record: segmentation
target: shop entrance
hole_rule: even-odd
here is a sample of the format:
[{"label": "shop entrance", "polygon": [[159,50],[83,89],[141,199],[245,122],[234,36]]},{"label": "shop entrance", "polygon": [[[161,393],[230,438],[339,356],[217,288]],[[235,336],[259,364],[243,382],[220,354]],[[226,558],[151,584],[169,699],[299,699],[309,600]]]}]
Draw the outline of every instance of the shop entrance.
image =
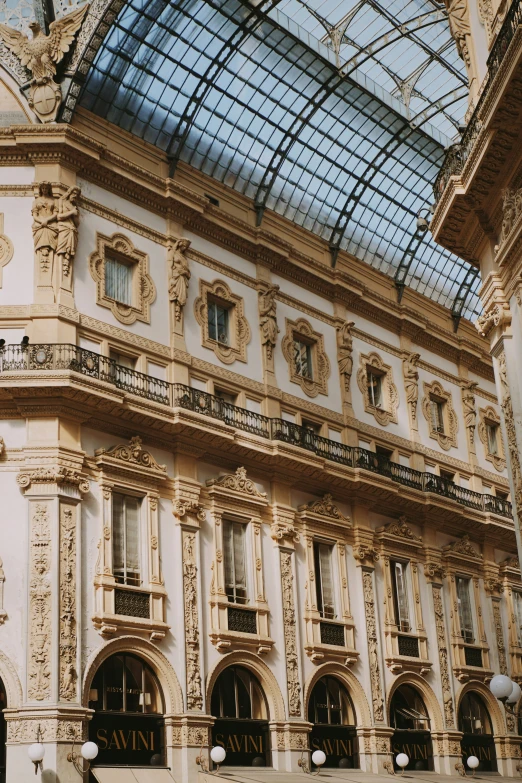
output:
[{"label": "shop entrance", "polygon": [[461,741],[462,759],[467,770],[466,759],[470,756],[476,756],[479,760],[478,771],[489,772],[497,772],[497,764],[492,725],[489,713],[481,696],[473,691],[468,691],[462,698],[458,714],[458,728],[463,734]]},{"label": "shop entrance", "polygon": [[271,758],[268,719],[269,715],[265,696],[257,679],[244,667],[232,666],[224,670],[217,679],[211,696],[211,713],[216,719],[212,731],[212,744],[222,746],[227,754],[223,765],[232,766],[271,766]]},{"label": "shop entrance", "polygon": [[316,683],[311,694],[308,707],[308,719],[313,726],[310,738],[310,747],[312,751],[321,750],[325,753],[326,757],[325,767],[348,768],[359,768],[358,740],[356,733],[355,711],[347,690],[337,678],[330,676],[325,676]]},{"label": "shop entrance", "polygon": [[95,711],[89,726],[89,739],[98,745],[99,751],[94,766],[165,766],[164,731],[164,705],[162,692],[156,677],[151,668],[139,657],[129,654],[118,654],[110,657],[99,668],[92,682],[89,694],[89,707]]},{"label": "shop entrance", "polygon": [[430,727],[430,720],[423,699],[415,688],[409,685],[400,685],[394,693],[391,702],[391,725],[395,730],[391,740],[391,746],[395,769],[398,769],[394,758],[400,753],[405,753],[410,759],[406,769],[418,771],[427,770],[433,770],[433,754]]}]

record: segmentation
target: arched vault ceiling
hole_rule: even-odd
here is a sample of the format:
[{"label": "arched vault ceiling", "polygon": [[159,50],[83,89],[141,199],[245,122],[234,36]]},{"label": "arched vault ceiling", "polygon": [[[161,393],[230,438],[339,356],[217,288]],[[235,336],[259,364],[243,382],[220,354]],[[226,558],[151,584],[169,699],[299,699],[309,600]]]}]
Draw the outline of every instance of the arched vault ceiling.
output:
[{"label": "arched vault ceiling", "polygon": [[341,248],[462,315],[472,317],[479,311],[477,275],[466,264],[433,243],[430,234],[413,238],[418,210],[432,201],[431,187],[443,158],[444,150],[466,110],[467,85],[464,66],[452,41],[444,8],[430,0],[245,0],[126,0],[102,43],[82,89],[79,104],[167,152],[173,171],[180,159],[255,200],[259,221],[268,207],[328,240],[334,259]]}]

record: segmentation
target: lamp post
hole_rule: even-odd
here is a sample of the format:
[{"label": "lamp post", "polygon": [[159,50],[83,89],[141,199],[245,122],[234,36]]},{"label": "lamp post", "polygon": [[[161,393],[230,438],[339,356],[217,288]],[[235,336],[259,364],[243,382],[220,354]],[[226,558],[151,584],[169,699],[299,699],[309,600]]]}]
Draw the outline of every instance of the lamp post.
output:
[{"label": "lamp post", "polygon": [[320,774],[321,767],[323,766],[326,761],[326,754],[321,750],[316,750],[312,753],[311,760],[313,765],[317,768],[315,772],[312,773],[306,760],[302,754],[301,758],[298,761],[298,765],[306,774],[316,775]]},{"label": "lamp post", "polygon": [[515,716],[518,716],[515,706],[522,695],[522,690],[518,683],[513,681],[506,675],[496,675],[491,679],[489,686],[492,693],[504,706],[507,712]]},{"label": "lamp post", "polygon": [[35,769],[35,774],[37,774],[38,770],[43,768],[42,762],[45,754],[45,747],[41,742],[37,742],[30,745],[27,750],[29,758],[33,762]]},{"label": "lamp post", "polygon": [[[216,764],[216,773],[218,773],[220,765],[223,763],[226,757],[226,750],[221,746],[213,746],[210,752],[210,757],[213,763]],[[199,754],[195,760],[197,765],[201,766],[202,771],[208,774],[212,774],[209,769],[203,754],[203,747],[201,747]]]},{"label": "lamp post", "polygon": [[396,757],[396,761],[397,765],[401,768],[401,775],[404,775],[404,770],[407,765],[408,765],[409,761],[409,757],[404,753],[399,753]]},{"label": "lamp post", "polygon": [[67,756],[67,760],[73,764],[77,772],[82,776],[89,770],[91,761],[97,757],[99,750],[98,746],[93,741],[87,741],[82,746],[79,754],[75,752],[74,745],[74,741],[71,751]]}]

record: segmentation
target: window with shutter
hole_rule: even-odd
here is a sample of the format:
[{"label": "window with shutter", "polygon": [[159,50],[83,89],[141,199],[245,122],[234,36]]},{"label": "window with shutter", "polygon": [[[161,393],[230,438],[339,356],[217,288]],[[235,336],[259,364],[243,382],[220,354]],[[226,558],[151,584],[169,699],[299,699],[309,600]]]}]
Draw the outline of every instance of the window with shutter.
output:
[{"label": "window with shutter", "polygon": [[434,432],[444,433],[444,403],[439,400],[435,398],[430,398],[431,427]]},{"label": "window with shutter", "polygon": [[141,585],[140,564],[140,515],[141,499],[113,492],[112,500],[113,544],[113,571],[116,581],[121,584]]},{"label": "window with shutter", "polygon": [[247,592],[247,576],[245,546],[245,524],[225,520],[223,524],[224,563],[225,579],[225,590],[229,601],[233,603],[244,604],[248,603]]}]

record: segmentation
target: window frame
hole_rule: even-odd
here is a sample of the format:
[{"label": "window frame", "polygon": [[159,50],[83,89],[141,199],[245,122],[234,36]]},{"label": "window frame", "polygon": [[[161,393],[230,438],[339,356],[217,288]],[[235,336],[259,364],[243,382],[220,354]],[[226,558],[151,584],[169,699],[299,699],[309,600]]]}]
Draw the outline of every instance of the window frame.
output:
[{"label": "window frame", "polygon": [[[199,293],[194,302],[194,314],[201,331],[201,342],[204,347],[214,352],[217,358],[225,364],[231,364],[237,361],[247,362],[247,346],[251,338],[251,330],[245,315],[244,299],[233,292],[228,284],[220,278],[210,283],[200,278],[199,283]],[[214,303],[228,311],[228,343],[221,342],[210,335],[209,330],[209,303]]]},{"label": "window frame", "polygon": [[[471,594],[472,582],[472,577],[462,575],[457,573],[455,576],[455,585],[457,600],[457,612],[461,637],[464,643],[472,645],[475,644],[476,638],[476,626],[473,602]],[[462,608],[462,602],[459,593],[459,584],[464,582],[466,583],[466,593],[469,604],[469,616],[471,623],[471,637],[469,634],[469,629],[464,628]]]},{"label": "window frame", "polygon": [[[394,603],[395,623],[400,633],[412,633],[410,594],[410,584],[409,573],[410,565],[409,561],[396,558],[390,559],[390,566],[392,569],[392,588]],[[397,565],[402,569],[403,577],[403,589],[407,618],[405,622],[401,619],[399,588],[397,574]]]},{"label": "window frame", "polygon": [[[315,538],[313,543],[314,555],[314,563],[317,609],[321,618],[327,620],[338,620],[338,600],[336,586],[337,579],[336,578],[334,562],[334,543]],[[323,567],[321,557],[321,549],[329,551],[327,556],[330,570],[331,592],[331,604],[327,604],[331,608],[331,612],[327,612],[325,608],[323,578]]]},{"label": "window frame", "polygon": [[[224,587],[228,602],[234,605],[245,606],[249,606],[251,593],[250,586],[250,566],[247,549],[247,539],[249,536],[249,523],[244,521],[238,521],[229,517],[224,517],[222,521],[223,531],[223,555]],[[244,591],[244,596],[239,597],[236,593],[238,588],[238,583],[236,577],[236,548],[234,538],[235,532],[241,529],[241,544],[243,560],[244,580],[244,584],[241,586]],[[233,572],[232,576],[233,582],[229,583],[229,579],[227,575],[227,551],[226,532],[229,528],[232,532],[232,562],[230,563]],[[229,591],[229,586],[231,586],[233,594],[231,598]]]},{"label": "window frame", "polygon": [[[398,423],[398,416],[399,396],[397,388],[393,380],[393,373],[391,365],[386,364],[378,353],[372,352],[368,355],[360,353],[359,358],[359,368],[357,372],[357,383],[363,398],[365,412],[374,417],[380,426],[386,426],[391,423]],[[379,405],[375,405],[375,399],[370,394],[369,374],[380,379],[381,400]]]},{"label": "window frame", "polygon": [[[112,505],[112,533],[113,555],[113,574],[117,584],[120,586],[126,586],[141,587],[143,583],[143,567],[142,514],[143,501],[145,496],[132,493],[113,490],[111,499]],[[128,534],[127,527],[126,501],[131,498],[137,501],[137,517],[136,521],[137,527],[136,533],[137,545],[137,559],[138,565],[136,573],[135,581],[132,581],[133,577],[127,577],[127,538]],[[115,564],[116,559],[115,506],[115,496],[124,498],[124,521],[122,526],[123,536],[123,574],[120,576],[117,572]]]},{"label": "window frame", "polygon": [[[131,260],[111,251],[105,255],[105,272],[104,276],[105,292],[105,296],[122,306],[131,307],[135,304],[135,288],[136,262]],[[121,299],[111,293],[107,289],[108,279],[107,271],[110,263],[126,269],[130,277],[127,282],[129,298],[129,302]]]},{"label": "window frame", "polygon": [[[213,295],[207,294],[207,331],[209,341],[214,342],[223,347],[230,347],[230,328],[233,315],[232,310],[234,306],[228,302]],[[217,310],[220,309],[225,315],[225,340],[219,339],[218,318]],[[211,310],[215,309],[215,316],[213,325],[216,336],[211,336]]]}]

